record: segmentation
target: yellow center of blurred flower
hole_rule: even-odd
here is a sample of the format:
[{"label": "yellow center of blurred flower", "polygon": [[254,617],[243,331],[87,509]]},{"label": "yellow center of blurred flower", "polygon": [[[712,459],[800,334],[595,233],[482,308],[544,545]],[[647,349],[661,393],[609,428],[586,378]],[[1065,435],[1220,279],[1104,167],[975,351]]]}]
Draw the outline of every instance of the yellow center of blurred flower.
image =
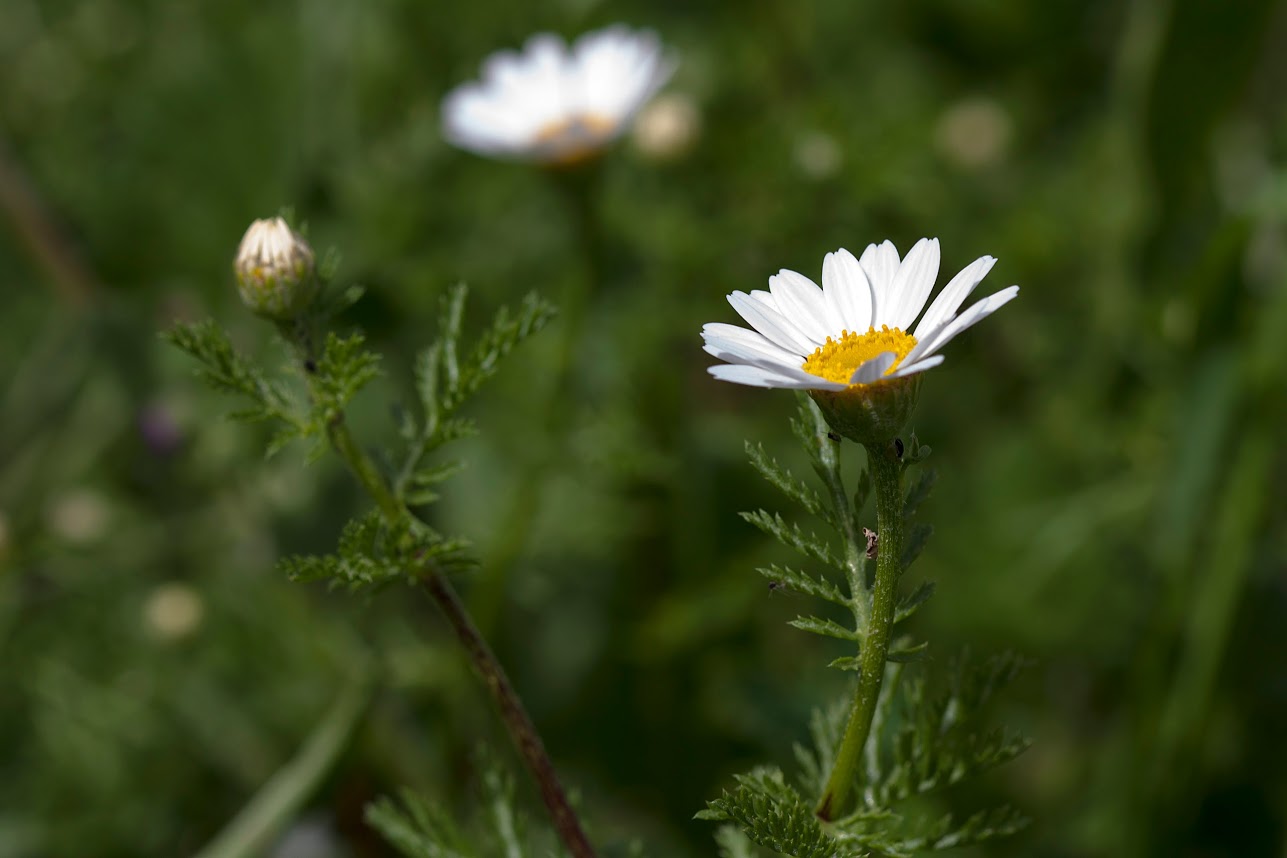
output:
[{"label": "yellow center of blurred flower", "polygon": [[537,130],[533,138],[534,146],[546,150],[547,162],[558,165],[568,165],[581,162],[598,152],[606,138],[616,130],[618,123],[609,117],[597,114],[584,114],[553,122]]},{"label": "yellow center of blurred flower", "polygon": [[861,364],[885,352],[894,352],[895,360],[885,374],[893,372],[918,342],[915,338],[899,329],[891,329],[887,326],[883,326],[878,332],[874,327],[860,335],[845,331],[839,339],[827,338],[826,342],[812,353],[801,366],[805,371],[833,382],[845,384]]}]

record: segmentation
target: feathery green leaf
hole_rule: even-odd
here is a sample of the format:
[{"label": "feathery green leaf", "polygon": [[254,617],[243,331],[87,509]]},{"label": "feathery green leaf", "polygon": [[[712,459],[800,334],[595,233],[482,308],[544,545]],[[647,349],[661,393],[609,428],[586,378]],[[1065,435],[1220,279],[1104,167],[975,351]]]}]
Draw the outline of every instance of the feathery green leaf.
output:
[{"label": "feathery green leaf", "polygon": [[805,556],[839,569],[844,569],[839,560],[835,557],[827,543],[812,532],[806,533],[796,524],[788,525],[779,514],[771,514],[764,510],[740,513],[741,517],[764,532]]}]

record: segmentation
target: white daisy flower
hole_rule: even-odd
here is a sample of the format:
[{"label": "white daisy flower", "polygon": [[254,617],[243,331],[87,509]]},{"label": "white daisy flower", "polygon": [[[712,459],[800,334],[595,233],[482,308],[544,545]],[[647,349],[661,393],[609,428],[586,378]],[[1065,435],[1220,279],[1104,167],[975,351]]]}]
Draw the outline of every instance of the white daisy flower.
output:
[{"label": "white daisy flower", "polygon": [[462,85],[448,94],[442,105],[444,136],[455,145],[482,155],[511,158],[555,165],[574,163],[597,153],[626,130],[636,114],[671,76],[677,64],[664,53],[658,37],[650,31],[635,31],[621,24],[583,35],[569,48],[560,37],[546,33],[531,36],[521,54],[506,50],[492,55],[483,63],[481,80]]},{"label": "white daisy flower", "polygon": [[751,386],[809,390],[835,429],[859,441],[892,439],[914,408],[919,373],[943,362],[940,350],[957,335],[1016,297],[1019,286],[1011,286],[978,301],[959,314],[957,310],[997,261],[985,255],[964,268],[943,289],[921,316],[938,274],[940,255],[938,239],[921,239],[902,260],[891,241],[869,245],[858,260],[844,248],[824,256],[821,288],[807,277],[786,269],[769,278],[769,291],[733,292],[727,299],[754,331],[720,322],[703,326],[704,350],[727,363],[708,369],[715,378]]}]

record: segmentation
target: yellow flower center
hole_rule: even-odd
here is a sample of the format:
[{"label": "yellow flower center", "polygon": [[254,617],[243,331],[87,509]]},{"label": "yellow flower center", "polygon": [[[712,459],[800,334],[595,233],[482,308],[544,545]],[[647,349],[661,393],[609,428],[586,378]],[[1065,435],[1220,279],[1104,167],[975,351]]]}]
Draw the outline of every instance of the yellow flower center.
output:
[{"label": "yellow flower center", "polygon": [[583,161],[598,151],[604,139],[614,132],[618,123],[609,117],[591,113],[576,116],[550,123],[538,130],[533,138],[534,145],[548,149],[550,163],[558,165],[569,165]]},{"label": "yellow flower center", "polygon": [[861,335],[843,331],[839,340],[830,337],[805,360],[802,370],[836,383],[847,383],[855,370],[863,363],[885,352],[893,352],[896,358],[885,374],[894,371],[917,343],[916,338],[900,330],[884,326],[878,331],[873,327]]}]

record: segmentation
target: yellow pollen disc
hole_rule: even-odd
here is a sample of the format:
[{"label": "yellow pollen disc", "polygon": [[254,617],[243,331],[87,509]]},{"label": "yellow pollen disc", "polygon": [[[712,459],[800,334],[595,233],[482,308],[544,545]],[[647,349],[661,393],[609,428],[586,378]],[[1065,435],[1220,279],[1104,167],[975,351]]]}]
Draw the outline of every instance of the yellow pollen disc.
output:
[{"label": "yellow pollen disc", "polygon": [[885,374],[893,372],[918,342],[915,338],[899,329],[883,326],[879,332],[873,327],[861,335],[843,331],[839,339],[827,338],[826,342],[812,353],[804,362],[802,369],[812,374],[837,383],[847,384],[854,371],[863,363],[885,352],[894,352],[895,360]]},{"label": "yellow pollen disc", "polygon": [[572,164],[585,159],[599,150],[605,138],[612,134],[618,123],[613,119],[597,114],[583,114],[548,124],[537,131],[533,137],[533,143],[539,147],[549,147],[552,162],[558,164]]}]

